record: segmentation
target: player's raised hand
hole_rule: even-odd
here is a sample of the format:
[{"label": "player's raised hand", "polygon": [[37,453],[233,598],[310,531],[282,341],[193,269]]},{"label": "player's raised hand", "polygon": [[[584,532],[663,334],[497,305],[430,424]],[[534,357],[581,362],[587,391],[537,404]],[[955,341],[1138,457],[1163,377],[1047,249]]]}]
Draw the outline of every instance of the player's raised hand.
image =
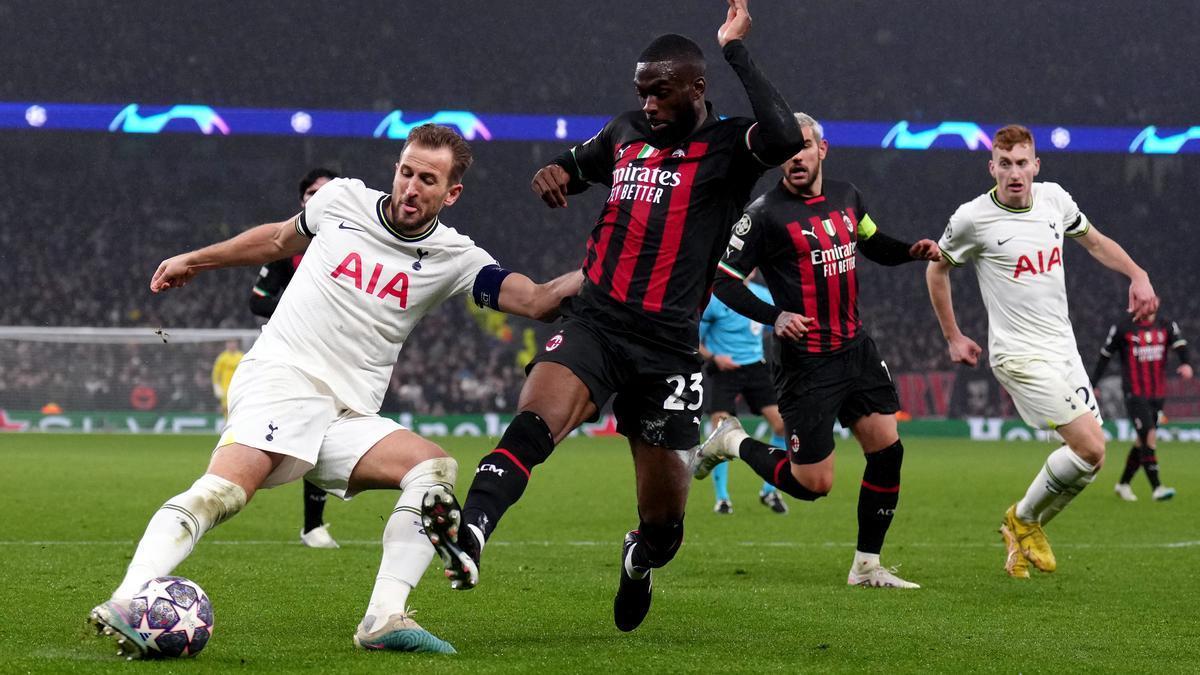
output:
[{"label": "player's raised hand", "polygon": [[1176,373],[1184,379],[1188,380],[1192,379],[1194,374],[1192,366],[1189,364],[1182,364],[1176,369]]},{"label": "player's raised hand", "polygon": [[723,47],[730,41],[744,39],[751,29],[751,19],[747,5],[747,0],[728,0],[727,16],[725,22],[719,29],[717,34],[719,45]]},{"label": "player's raised hand", "polygon": [[186,259],[187,254],[181,254],[168,259],[161,262],[154,274],[150,283],[150,289],[154,294],[171,288],[180,288],[186,285],[196,274],[196,269],[189,265]]},{"label": "player's raised hand", "polygon": [[909,249],[909,253],[912,259],[919,260],[935,261],[941,259],[941,253],[937,243],[929,239],[922,239],[913,244]]},{"label": "player's raised hand", "polygon": [[1133,318],[1138,321],[1144,320],[1157,311],[1159,304],[1159,300],[1147,276],[1132,281],[1129,288],[1129,305],[1127,311],[1133,314]]},{"label": "player's raised hand", "polygon": [[816,319],[787,311],[783,311],[775,321],[774,328],[776,335],[786,339],[797,341],[804,337],[807,333],[816,324]]},{"label": "player's raised hand", "polygon": [[556,164],[550,164],[539,170],[535,175],[531,184],[532,190],[551,208],[567,208],[567,188],[570,181],[570,176],[564,168]]},{"label": "player's raised hand", "polygon": [[978,359],[982,352],[981,347],[971,339],[963,335],[959,335],[948,340],[950,359],[955,363],[962,363],[974,367],[978,365]]}]

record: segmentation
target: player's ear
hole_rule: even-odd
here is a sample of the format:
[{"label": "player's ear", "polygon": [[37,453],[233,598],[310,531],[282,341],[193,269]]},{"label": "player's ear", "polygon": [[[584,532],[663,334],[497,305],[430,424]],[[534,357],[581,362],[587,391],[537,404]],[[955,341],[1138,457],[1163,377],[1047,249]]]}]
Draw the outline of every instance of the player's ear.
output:
[{"label": "player's ear", "polygon": [[818,146],[818,156],[820,160],[824,160],[827,154],[829,146],[828,139],[822,138]]},{"label": "player's ear", "polygon": [[443,201],[443,206],[448,207],[454,204],[460,196],[464,186],[460,183],[459,183],[452,186],[448,191],[446,196]]},{"label": "player's ear", "polygon": [[1040,172],[1040,158],[1036,157],[1034,159],[1034,165],[1033,176],[1036,177]]},{"label": "player's ear", "polygon": [[702,76],[695,78],[692,82],[692,100],[699,100],[705,95],[706,89],[706,79]]}]

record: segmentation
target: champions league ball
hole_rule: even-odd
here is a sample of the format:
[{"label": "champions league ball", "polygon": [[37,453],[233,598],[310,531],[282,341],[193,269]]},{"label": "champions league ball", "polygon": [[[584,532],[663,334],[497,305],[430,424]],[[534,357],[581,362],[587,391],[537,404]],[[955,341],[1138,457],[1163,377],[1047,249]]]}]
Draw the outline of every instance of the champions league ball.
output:
[{"label": "champions league ball", "polygon": [[140,635],[147,645],[146,658],[169,658],[194,656],[202,650],[210,640],[214,624],[213,608],[208,596],[198,584],[186,578],[174,576],[163,576],[151,580],[132,598],[130,624]]}]

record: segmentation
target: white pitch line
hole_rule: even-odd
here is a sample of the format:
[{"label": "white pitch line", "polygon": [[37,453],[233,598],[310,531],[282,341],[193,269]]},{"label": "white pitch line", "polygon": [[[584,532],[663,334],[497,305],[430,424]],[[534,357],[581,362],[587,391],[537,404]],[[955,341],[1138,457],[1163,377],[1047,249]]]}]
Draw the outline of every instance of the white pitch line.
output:
[{"label": "white pitch line", "polygon": [[[733,546],[752,548],[768,547],[773,548],[842,548],[854,546],[854,542],[744,541],[730,544],[714,542],[689,542],[685,544],[688,548],[699,548]],[[1054,549],[1175,549],[1200,547],[1200,541],[1114,544],[1110,543],[1055,543]],[[130,540],[36,540],[32,541],[0,540],[0,546],[134,546],[137,542]],[[487,546],[526,546],[549,547],[559,546],[582,547],[603,547],[616,546],[615,541],[544,541],[490,541]],[[943,549],[952,548],[1002,548],[1001,542],[972,542],[943,543],[925,542],[893,542],[891,546],[899,548],[906,547]],[[290,540],[206,540],[204,544],[236,546],[301,546],[301,542]],[[339,545],[377,547],[381,545],[380,540],[348,540],[338,539]]]}]

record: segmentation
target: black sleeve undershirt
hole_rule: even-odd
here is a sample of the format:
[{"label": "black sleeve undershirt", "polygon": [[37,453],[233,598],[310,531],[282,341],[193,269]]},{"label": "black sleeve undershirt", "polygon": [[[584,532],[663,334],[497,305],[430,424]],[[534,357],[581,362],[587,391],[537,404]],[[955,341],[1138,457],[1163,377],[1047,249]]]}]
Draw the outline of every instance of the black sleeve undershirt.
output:
[{"label": "black sleeve undershirt", "polygon": [[858,240],[858,249],[867,258],[875,263],[887,266],[895,266],[916,260],[908,253],[912,245],[893,238],[877,230],[870,238]]},{"label": "black sleeve undershirt", "polygon": [[714,283],[714,293],[724,303],[738,313],[766,326],[774,326],[776,320],[783,311],[779,308],[762,300],[757,296],[741,281],[719,273]]},{"label": "black sleeve undershirt", "polygon": [[790,107],[782,96],[759,70],[750,57],[748,49],[741,40],[732,40],[723,47],[723,55],[740,79],[745,89],[758,125],[755,133],[751,134],[751,149],[761,162],[771,166],[778,166],[801,150],[804,144],[803,135]]}]

